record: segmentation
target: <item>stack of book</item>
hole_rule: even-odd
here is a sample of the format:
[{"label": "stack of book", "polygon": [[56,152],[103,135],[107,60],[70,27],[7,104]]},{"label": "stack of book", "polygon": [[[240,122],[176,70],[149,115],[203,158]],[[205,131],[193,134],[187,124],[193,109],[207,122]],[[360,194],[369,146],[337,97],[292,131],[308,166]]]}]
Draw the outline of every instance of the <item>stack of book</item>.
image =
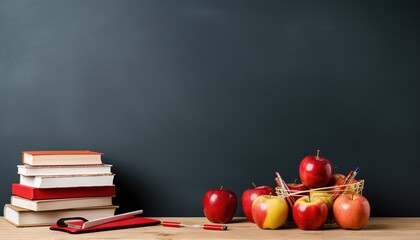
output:
[{"label": "stack of book", "polygon": [[113,215],[117,207],[112,204],[112,199],[115,194],[115,185],[113,185],[114,174],[111,171],[111,165],[102,163],[102,153],[95,152],[87,150],[73,150],[69,151],[27,151],[22,153],[22,165],[18,165],[18,173],[20,176],[20,183],[12,183],[12,190],[11,203],[4,206],[4,218],[16,226],[35,226],[50,225],[56,223],[58,219],[70,217],[82,217],[88,219],[100,218]]}]

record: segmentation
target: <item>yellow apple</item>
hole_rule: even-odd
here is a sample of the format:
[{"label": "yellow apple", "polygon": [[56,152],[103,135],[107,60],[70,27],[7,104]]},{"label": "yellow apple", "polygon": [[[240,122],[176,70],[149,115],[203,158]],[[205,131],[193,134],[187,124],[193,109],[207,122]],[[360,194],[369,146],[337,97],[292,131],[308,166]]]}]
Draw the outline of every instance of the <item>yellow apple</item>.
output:
[{"label": "yellow apple", "polygon": [[329,209],[331,209],[333,205],[334,199],[333,195],[331,194],[327,191],[319,191],[315,190],[310,192],[310,197],[311,201],[316,201],[314,200],[320,199],[326,203]]},{"label": "yellow apple", "polygon": [[253,201],[252,206],[252,216],[255,222],[259,228],[264,229],[276,229],[282,226],[286,222],[288,215],[289,207],[285,199],[281,197],[277,196],[267,195],[260,195]]}]

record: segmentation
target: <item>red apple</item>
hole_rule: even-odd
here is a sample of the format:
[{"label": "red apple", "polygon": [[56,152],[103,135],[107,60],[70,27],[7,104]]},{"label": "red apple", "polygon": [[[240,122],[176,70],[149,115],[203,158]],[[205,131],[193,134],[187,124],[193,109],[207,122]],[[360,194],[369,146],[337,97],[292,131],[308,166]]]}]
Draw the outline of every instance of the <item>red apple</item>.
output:
[{"label": "red apple", "polygon": [[346,176],[340,173],[335,173],[333,174],[332,175],[330,181],[328,185],[330,186],[334,186],[337,185],[337,182],[342,180],[343,181],[345,180]]},{"label": "red apple", "polygon": [[215,189],[207,191],[204,196],[202,204],[204,214],[209,221],[215,223],[225,223],[229,222],[233,219],[237,206],[237,198],[234,192],[229,190],[223,189],[223,185],[220,189]]},{"label": "red apple", "polygon": [[316,156],[311,155],[304,157],[301,161],[299,168],[299,172],[300,178],[303,184],[310,188],[317,188],[327,186],[332,176],[333,168],[331,162],[327,159],[319,156],[319,149]]},{"label": "red apple", "polygon": [[335,197],[335,196],[328,191],[316,190],[310,192],[310,197],[312,201],[314,201],[319,198],[320,199],[326,203],[328,208],[328,212],[327,223],[334,222],[334,219],[332,209]]},{"label": "red apple", "polygon": [[346,229],[351,229],[356,230],[360,229],[364,227],[368,221],[370,216],[370,204],[366,198],[359,194],[343,194],[338,197],[335,201],[333,207],[333,211],[334,217],[337,223],[341,228]]},{"label": "red apple", "polygon": [[313,230],[320,229],[326,221],[328,216],[328,207],[326,203],[322,199],[318,198],[313,200],[309,196],[305,196],[298,199],[295,203],[292,209],[293,213],[293,218],[298,228],[305,230]]},{"label": "red apple", "polygon": [[241,200],[242,208],[244,214],[247,218],[249,221],[254,222],[252,215],[252,204],[255,199],[259,196],[264,195],[275,195],[275,192],[272,187],[268,186],[258,186],[258,187],[253,183],[254,188],[248,189],[243,192]]},{"label": "red apple", "polygon": [[262,229],[276,229],[282,226],[286,221],[288,216],[289,208],[288,204],[284,198],[278,196],[266,195],[262,195],[257,197],[254,201],[252,205],[252,215],[255,222],[258,227]]},{"label": "red apple", "polygon": [[298,194],[290,197],[293,201],[294,202],[298,201],[296,200],[298,199],[304,195],[308,195],[310,193],[308,192],[299,193],[298,192],[304,191],[308,190],[308,187],[301,183],[297,183],[295,182],[293,183],[287,183],[287,186],[289,189],[290,194],[297,193],[298,193]]}]

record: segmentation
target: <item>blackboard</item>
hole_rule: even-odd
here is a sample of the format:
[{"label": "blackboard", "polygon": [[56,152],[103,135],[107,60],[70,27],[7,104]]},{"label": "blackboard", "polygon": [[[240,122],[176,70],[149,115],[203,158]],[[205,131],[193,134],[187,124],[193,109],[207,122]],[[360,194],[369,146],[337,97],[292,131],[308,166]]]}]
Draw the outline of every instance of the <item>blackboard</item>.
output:
[{"label": "blackboard", "polygon": [[[203,216],[201,200],[207,190],[223,186],[240,196],[253,183],[275,186],[274,172],[278,170],[288,182],[298,178],[299,161],[306,155],[313,155],[319,148],[322,155],[332,161],[337,172],[345,172],[360,166],[359,178],[365,179],[364,194],[372,204],[372,216],[420,216],[420,208],[407,204],[407,199],[420,199],[416,178],[420,166],[417,153],[420,137],[419,91],[420,87],[420,4],[416,1],[221,1],[194,0],[164,1],[95,0],[81,1],[22,1],[2,0],[0,4],[0,200],[1,206],[10,202],[11,184],[18,181],[16,165],[20,164],[22,150],[87,149],[104,152],[103,161],[113,165],[117,194],[115,200],[120,212],[142,208],[147,216]],[[236,216],[243,215],[239,205]]]}]

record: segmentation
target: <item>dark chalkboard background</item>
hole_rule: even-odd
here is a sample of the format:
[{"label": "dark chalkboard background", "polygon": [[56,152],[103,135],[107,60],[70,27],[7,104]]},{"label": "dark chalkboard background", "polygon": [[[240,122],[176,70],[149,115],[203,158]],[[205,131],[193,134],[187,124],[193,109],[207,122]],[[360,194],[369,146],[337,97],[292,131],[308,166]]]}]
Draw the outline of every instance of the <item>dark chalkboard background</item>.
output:
[{"label": "dark chalkboard background", "polygon": [[[406,202],[409,198],[420,199],[418,182],[420,130],[419,96],[420,84],[420,5],[418,1],[257,1],[185,1],[107,1],[22,1],[2,0],[0,6],[0,206],[10,202],[11,184],[18,181],[16,165],[21,162],[21,152],[25,150],[70,149],[88,149],[104,152],[104,162],[114,165],[115,181],[118,191],[114,203],[120,205],[120,212],[143,208],[147,216],[202,216],[201,201],[206,190],[223,186],[236,192],[238,196],[253,182],[275,186],[274,173],[277,169],[288,182],[297,178],[300,159],[319,150],[332,161],[338,171],[346,173],[357,166],[361,168],[359,177],[366,180],[364,194],[371,202],[373,216],[420,216],[420,208]],[[236,216],[243,215],[239,207]]]}]

